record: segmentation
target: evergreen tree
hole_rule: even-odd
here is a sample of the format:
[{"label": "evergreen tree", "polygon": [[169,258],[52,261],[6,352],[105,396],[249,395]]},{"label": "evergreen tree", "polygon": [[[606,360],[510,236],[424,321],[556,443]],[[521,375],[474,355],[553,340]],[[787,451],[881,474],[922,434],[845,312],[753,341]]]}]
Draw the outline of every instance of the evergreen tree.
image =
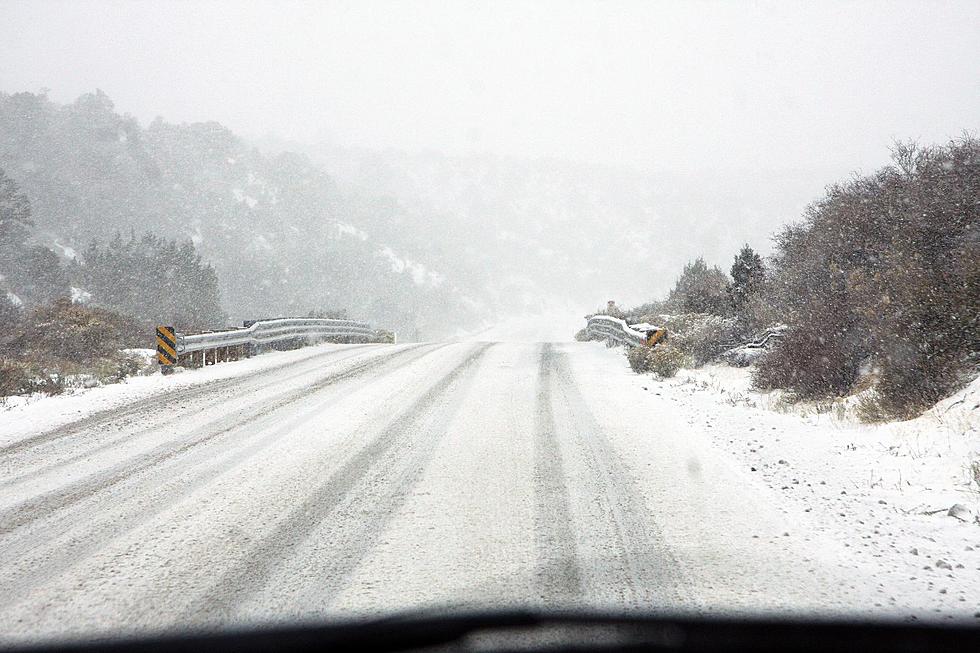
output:
[{"label": "evergreen tree", "polygon": [[729,282],[724,272],[716,267],[709,268],[701,257],[685,265],[682,274],[667,297],[667,305],[672,310],[687,313],[705,313],[722,316],[727,316],[731,314],[729,295]]},{"label": "evergreen tree", "polygon": [[3,315],[13,315],[11,308],[15,304],[6,294],[11,293],[26,306],[45,304],[68,294],[68,279],[56,255],[47,248],[30,242],[32,226],[30,201],[13,180],[0,169],[0,289],[8,306],[3,307]]},{"label": "evergreen tree", "polygon": [[731,270],[732,283],[731,288],[732,303],[737,315],[744,306],[748,298],[758,292],[762,287],[765,277],[765,271],[762,258],[746,243],[734,260]]},{"label": "evergreen tree", "polygon": [[93,303],[133,316],[148,324],[171,324],[185,330],[212,328],[224,325],[226,317],[221,308],[217,275],[211,266],[203,262],[192,243],[169,241],[148,233],[138,238],[133,232],[126,240],[118,233],[104,246],[94,241],[85,252],[84,263],[77,266],[75,271],[93,297]]},{"label": "evergreen tree", "polygon": [[746,243],[735,258],[731,270],[732,282],[729,289],[732,307],[741,331],[749,333],[765,326],[765,307],[762,297],[766,280],[766,273],[762,258]]}]

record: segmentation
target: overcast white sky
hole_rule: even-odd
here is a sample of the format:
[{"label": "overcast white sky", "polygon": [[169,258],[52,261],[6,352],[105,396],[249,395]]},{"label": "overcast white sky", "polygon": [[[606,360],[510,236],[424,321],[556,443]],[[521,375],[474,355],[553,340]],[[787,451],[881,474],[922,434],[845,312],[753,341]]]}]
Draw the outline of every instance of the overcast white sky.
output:
[{"label": "overcast white sky", "polygon": [[98,87],[110,94],[119,109],[147,122],[158,114],[171,121],[217,120],[244,134],[330,140],[343,145],[538,156],[676,170],[767,167],[869,169],[885,160],[887,144],[895,137],[937,141],[980,127],[980,2],[601,2],[325,2],[307,3],[185,2],[18,2],[0,1],[0,91],[50,89],[51,98],[65,101]]}]

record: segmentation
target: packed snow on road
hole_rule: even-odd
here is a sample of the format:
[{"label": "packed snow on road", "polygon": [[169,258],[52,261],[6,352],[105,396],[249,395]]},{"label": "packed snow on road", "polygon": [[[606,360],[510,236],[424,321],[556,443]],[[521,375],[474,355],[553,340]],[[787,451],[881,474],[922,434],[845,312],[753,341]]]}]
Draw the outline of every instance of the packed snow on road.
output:
[{"label": "packed snow on road", "polygon": [[980,588],[980,540],[974,518],[976,503],[955,463],[976,440],[976,383],[920,419],[886,427],[854,426],[821,416],[776,413],[722,372],[663,381],[631,373],[621,351],[592,342],[520,343],[463,342],[446,344],[322,345],[166,377],[156,376],[10,407],[3,411],[0,577],[5,642],[29,638],[380,614],[398,608],[516,606],[587,607],[709,614],[755,613],[851,615],[924,620],[973,620]]}]

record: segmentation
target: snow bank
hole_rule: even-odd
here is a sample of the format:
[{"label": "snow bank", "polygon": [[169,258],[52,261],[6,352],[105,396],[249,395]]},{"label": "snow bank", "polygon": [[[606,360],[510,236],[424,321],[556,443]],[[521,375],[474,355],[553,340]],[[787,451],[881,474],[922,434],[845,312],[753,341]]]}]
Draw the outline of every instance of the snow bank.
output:
[{"label": "snow bank", "polygon": [[[980,586],[980,489],[970,464],[980,460],[980,379],[914,420],[877,425],[861,424],[846,410],[841,418],[833,409],[814,404],[788,404],[776,393],[752,392],[750,370],[717,365],[681,372],[676,378],[660,381],[649,376],[633,375],[632,384],[643,387],[649,395],[648,419],[661,420],[659,406],[667,402],[671,415],[697,427],[754,482],[764,483],[780,500],[779,509],[812,531],[812,536],[839,543],[845,553],[841,563],[879,579],[874,606],[906,617],[973,618]],[[615,357],[624,369],[629,369],[620,352],[595,346],[595,355]]]},{"label": "snow bank", "polygon": [[[270,352],[253,358],[196,369],[186,369],[183,373],[166,376],[156,373],[146,376],[132,376],[120,383],[90,388],[71,388],[63,394],[52,396],[42,394],[0,398],[0,446],[32,434],[55,428],[101,411],[108,410],[155,395],[163,395],[176,389],[209,383],[217,380],[260,373],[266,369],[289,363],[297,363],[328,351],[352,346],[325,343],[294,350]],[[143,349],[124,350],[145,359],[155,357],[155,350]]]}]

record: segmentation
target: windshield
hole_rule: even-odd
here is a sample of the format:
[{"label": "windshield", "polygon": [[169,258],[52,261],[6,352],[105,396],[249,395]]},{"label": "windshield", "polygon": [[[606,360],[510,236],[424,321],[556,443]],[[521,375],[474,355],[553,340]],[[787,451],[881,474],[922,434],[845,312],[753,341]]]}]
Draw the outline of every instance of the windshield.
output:
[{"label": "windshield", "polygon": [[417,611],[534,609],[707,616],[785,616],[980,624],[980,139],[980,5],[974,2],[623,2],[3,2],[0,14],[0,644],[374,617]]}]

